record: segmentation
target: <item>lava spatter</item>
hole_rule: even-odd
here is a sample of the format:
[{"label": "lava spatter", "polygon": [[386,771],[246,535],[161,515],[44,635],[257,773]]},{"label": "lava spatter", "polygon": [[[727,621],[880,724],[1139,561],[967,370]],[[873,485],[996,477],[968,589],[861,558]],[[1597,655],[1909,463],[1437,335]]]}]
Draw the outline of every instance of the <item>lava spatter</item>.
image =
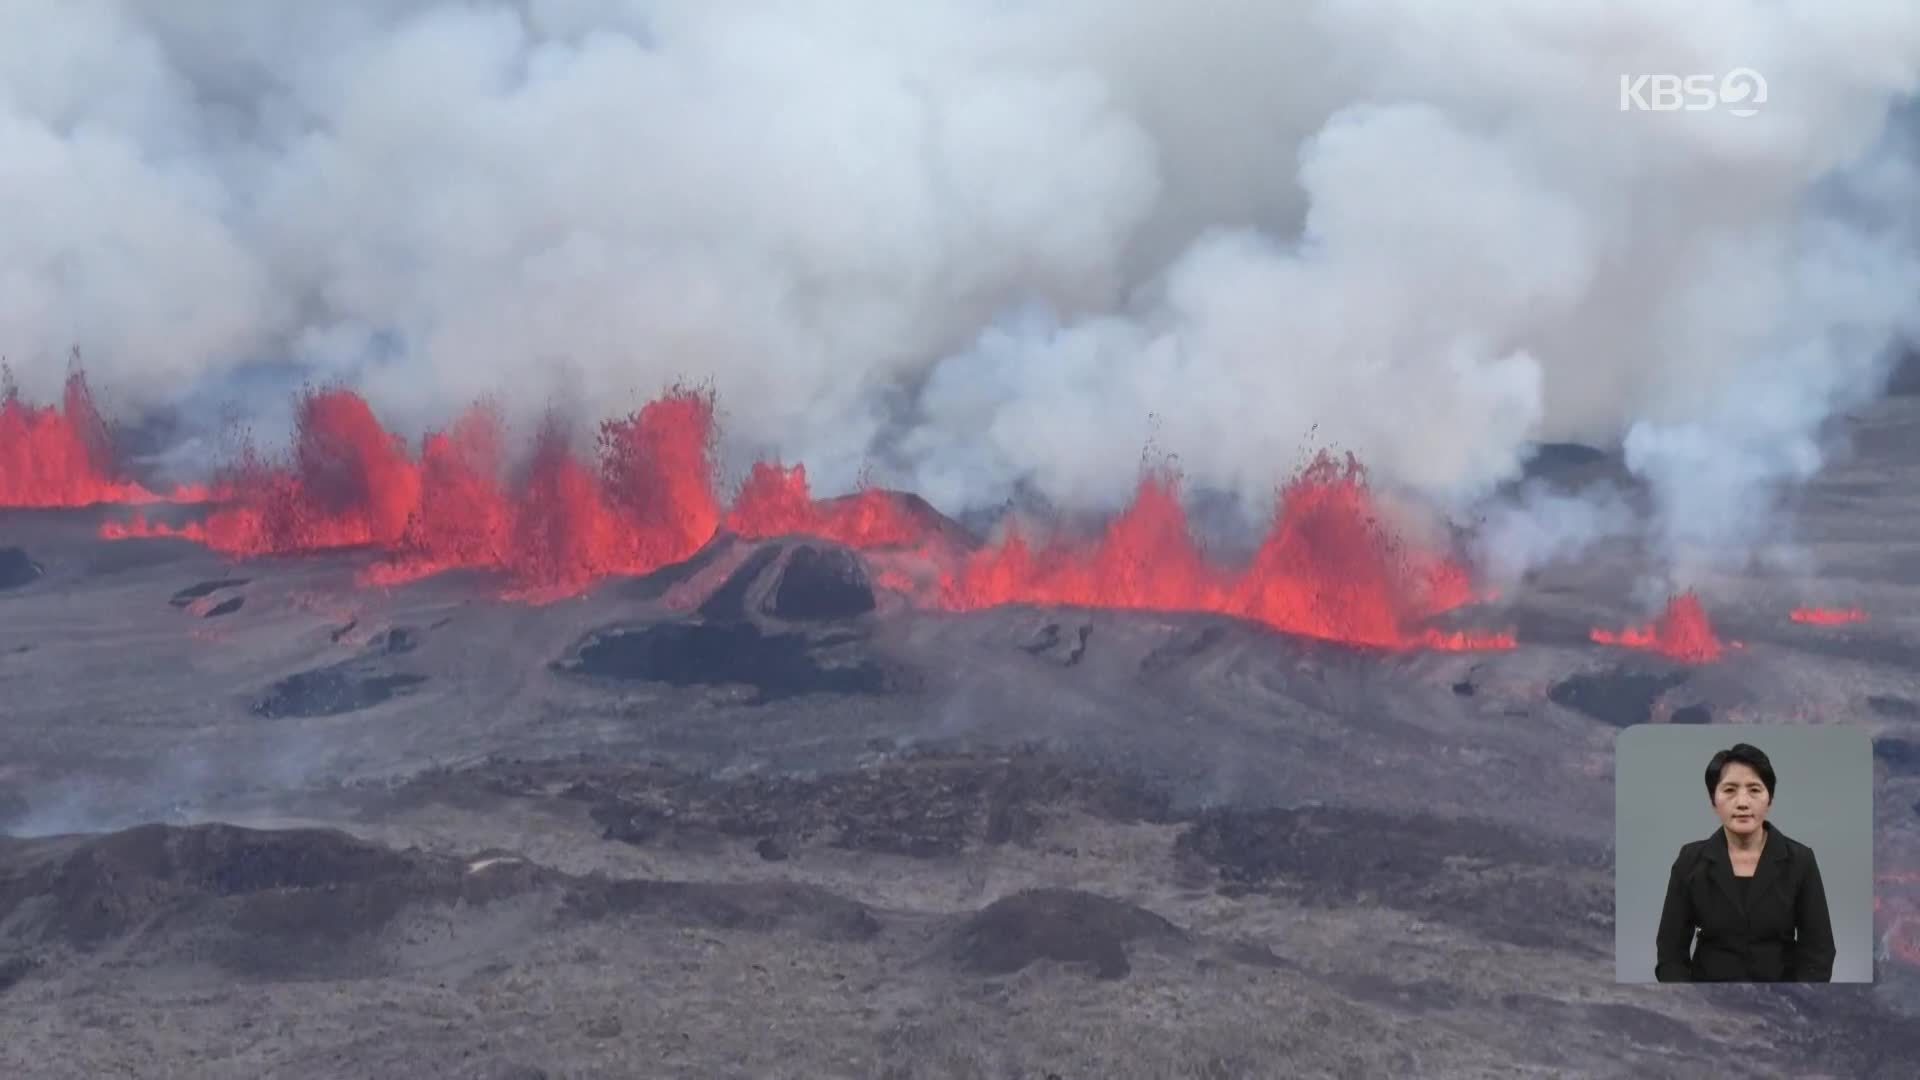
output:
[{"label": "lava spatter", "polygon": [[121,476],[110,433],[96,406],[84,372],[76,367],[69,373],[60,406],[32,406],[22,400],[10,372],[0,366],[0,508],[70,508],[109,503],[147,503],[164,500],[189,501],[205,495],[201,490],[183,490],[161,497]]},{"label": "lava spatter", "polygon": [[746,539],[806,534],[874,553],[877,579],[930,606],[967,610],[1019,603],[1227,614],[1306,636],[1385,649],[1511,649],[1512,634],[1436,630],[1427,621],[1476,600],[1465,566],[1402,541],[1382,520],[1359,462],[1322,454],[1280,491],[1266,537],[1247,564],[1229,567],[1210,558],[1194,537],[1181,499],[1180,476],[1170,468],[1147,469],[1131,503],[1096,538],[1035,541],[1016,528],[997,544],[976,551],[907,498],[870,486],[838,499],[815,499],[804,466],[756,463],[728,508],[716,496],[713,464],[714,404],[711,393],[677,387],[636,412],[601,424],[592,455],[577,454],[568,425],[552,415],[541,425],[521,466],[509,469],[501,416],[484,402],[423,440],[417,455],[379,423],[363,398],[343,388],[308,389],[297,400],[294,448],[280,461],[245,449],[213,485],[224,501],[199,521],[177,527],[136,518],[102,526],[109,538],[170,536],[194,540],[239,558],[369,548],[379,557],[359,574],[362,584],[391,585],[455,569],[494,570],[509,579],[509,597],[540,602],[576,594],[606,576],[643,574],[691,556],[723,527]]},{"label": "lava spatter", "polygon": [[785,466],[765,461],[756,463],[741,486],[725,521],[728,530],[749,539],[805,534],[858,548],[901,547],[924,543],[932,537],[930,527],[913,517],[886,491],[867,486],[844,498],[821,501],[812,497],[804,465]]},{"label": "lava spatter", "polygon": [[1697,594],[1690,590],[1671,598],[1665,610],[1649,625],[1617,631],[1593,629],[1590,638],[1598,643],[1651,651],[1685,663],[1702,664],[1717,661],[1725,655],[1726,647],[1718,636]]},{"label": "lava spatter", "polygon": [[268,461],[249,448],[215,483],[226,501],[201,521],[175,527],[137,517],[102,526],[108,538],[175,537],[196,541],[236,557],[299,554],[354,547],[374,547],[384,558],[363,573],[365,583],[388,585],[460,568],[504,571],[524,594],[565,595],[610,574],[644,573],[689,556],[712,535],[720,516],[710,477],[711,395],[676,389],[633,414],[601,425],[596,462],[575,456],[565,427],[552,417],[542,426],[517,484],[507,484],[503,460],[503,425],[492,407],[478,404],[448,430],[427,435],[417,458],[378,423],[363,398],[344,389],[307,390],[297,402],[295,446],[286,461]]},{"label": "lava spatter", "polygon": [[1131,504],[1097,539],[1034,545],[1019,532],[973,557],[942,585],[945,604],[963,610],[1014,602],[1171,611],[1208,611],[1244,617],[1290,633],[1382,648],[1493,649],[1514,647],[1511,634],[1448,633],[1421,626],[1422,621],[1472,601],[1465,568],[1401,543],[1380,521],[1362,468],[1350,456],[1343,462],[1323,453],[1280,493],[1271,527],[1249,566],[1235,570],[1210,562],[1194,539],[1179,496],[1178,476],[1168,469],[1147,470]]}]

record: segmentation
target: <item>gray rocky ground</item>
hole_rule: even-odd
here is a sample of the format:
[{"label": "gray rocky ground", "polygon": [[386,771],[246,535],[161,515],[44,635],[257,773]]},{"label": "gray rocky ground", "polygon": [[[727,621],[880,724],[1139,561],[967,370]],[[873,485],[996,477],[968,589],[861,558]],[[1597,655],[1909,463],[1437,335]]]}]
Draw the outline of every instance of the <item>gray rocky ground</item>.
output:
[{"label": "gray rocky ground", "polygon": [[[831,549],[719,543],[699,564],[544,607],[497,602],[487,582],[457,573],[389,591],[352,588],[360,554],[230,565],[189,543],[93,540],[102,511],[1,514],[0,641],[0,1076],[30,1077],[831,1077],[1694,1076],[1738,1058],[1745,1075],[1911,1077],[1920,1056],[1920,973],[1890,947],[1920,888],[1892,879],[1920,864],[1920,401],[1897,398],[1851,421],[1853,448],[1796,501],[1790,543],[1802,566],[1706,580],[1709,610],[1743,649],[1704,669],[1592,645],[1587,628],[1627,622],[1645,561],[1626,546],[1544,574],[1475,619],[1518,627],[1524,646],[1510,653],[1383,655],[1306,642],[1211,617],[1010,608],[962,615],[912,611],[885,593],[869,611]],[[1613,737],[1630,722],[1857,723],[1876,733],[1876,867],[1885,875],[1876,986],[1631,987],[1613,983]],[[1870,623],[1823,629],[1785,620],[1797,603],[1868,607]]]}]

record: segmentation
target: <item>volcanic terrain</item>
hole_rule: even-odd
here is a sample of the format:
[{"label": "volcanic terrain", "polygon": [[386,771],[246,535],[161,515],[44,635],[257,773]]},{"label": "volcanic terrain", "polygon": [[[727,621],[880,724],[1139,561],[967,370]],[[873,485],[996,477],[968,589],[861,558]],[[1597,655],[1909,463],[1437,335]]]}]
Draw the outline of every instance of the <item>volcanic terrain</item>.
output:
[{"label": "volcanic terrain", "polygon": [[[1849,421],[1852,450],[1798,496],[1789,542],[1816,571],[1714,576],[1655,615],[1625,600],[1655,567],[1626,542],[1485,596],[1442,556],[1380,541],[1347,466],[1309,466],[1249,566],[1220,571],[1186,542],[1173,481],[1149,474],[1128,514],[1079,547],[976,536],[912,497],[876,490],[815,503],[801,471],[763,465],[730,504],[670,481],[703,452],[698,394],[602,429],[597,473],[547,433],[520,488],[496,490],[488,421],[472,418],[414,456],[388,442],[355,398],[316,393],[291,462],[254,459],[201,492],[18,490],[0,528],[0,1076],[831,1077],[1698,1076],[1737,1055],[1748,1075],[1909,1077],[1920,1054],[1920,490],[1920,398],[1894,398]],[[1642,988],[1613,983],[1613,738],[1630,723],[1861,723],[1876,732],[1876,986]],[[16,438],[70,438],[15,402]],[[341,502],[331,468],[345,460],[361,494]],[[92,476],[85,441],[60,443],[73,471]],[[676,510],[641,530],[634,506]]]}]

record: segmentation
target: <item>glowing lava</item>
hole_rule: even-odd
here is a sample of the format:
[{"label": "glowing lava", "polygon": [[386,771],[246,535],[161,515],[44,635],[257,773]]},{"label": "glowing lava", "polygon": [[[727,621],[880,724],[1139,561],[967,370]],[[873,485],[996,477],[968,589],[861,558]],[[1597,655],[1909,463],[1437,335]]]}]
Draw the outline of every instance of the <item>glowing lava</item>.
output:
[{"label": "glowing lava", "polygon": [[1793,622],[1813,625],[1830,626],[1864,622],[1868,620],[1867,613],[1859,609],[1828,609],[1803,607],[1794,609],[1790,615]]},{"label": "glowing lava", "polygon": [[418,455],[382,427],[359,395],[338,388],[306,391],[297,399],[295,443],[285,461],[268,461],[249,449],[215,481],[222,503],[201,521],[175,527],[138,517],[101,527],[107,538],[178,536],[242,558],[371,547],[381,558],[360,574],[364,584],[391,585],[462,567],[504,572],[517,599],[544,600],[575,594],[605,576],[643,574],[691,556],[723,526],[750,540],[800,533],[872,551],[877,579],[923,603],[959,610],[1023,603],[1229,614],[1307,636],[1393,649],[1512,649],[1513,635],[1437,631],[1424,622],[1475,600],[1465,567],[1401,543],[1381,522],[1359,463],[1321,456],[1281,492],[1269,534],[1248,565],[1228,569],[1207,560],[1191,533],[1174,472],[1148,470],[1131,505],[1092,541],[1058,540],[1037,548],[1016,531],[995,547],[971,553],[892,493],[869,487],[839,499],[815,500],[803,467],[759,462],[724,513],[713,491],[713,396],[677,388],[628,417],[602,423],[595,456],[575,455],[566,428],[552,418],[539,430],[525,465],[509,480],[503,453],[503,424],[485,403],[423,440]]},{"label": "glowing lava", "polygon": [[447,431],[428,435],[416,461],[400,440],[383,429],[361,397],[344,389],[308,390],[297,401],[295,443],[289,461],[268,463],[249,450],[215,484],[227,502],[202,521],[177,528],[136,518],[101,528],[108,538],[175,537],[193,540],[238,557],[285,555],[352,547],[375,547],[388,556],[362,575],[369,584],[392,584],[458,568],[505,570],[525,595],[564,596],[610,574],[642,574],[687,557],[711,536],[720,519],[711,484],[712,396],[676,388],[631,416],[605,422],[599,431],[598,460],[591,466],[571,454],[565,429],[551,418],[538,435],[525,474],[510,489],[503,474],[500,421],[494,409],[479,404]]},{"label": "glowing lava", "polygon": [[1466,570],[1446,559],[1405,547],[1379,522],[1362,467],[1349,456],[1343,463],[1323,454],[1280,493],[1270,530],[1248,567],[1229,570],[1207,560],[1192,536],[1179,495],[1178,477],[1169,470],[1148,470],[1131,504],[1097,539],[1086,542],[1060,541],[1038,548],[1017,532],[971,558],[942,584],[943,604],[960,611],[1014,603],[1222,613],[1258,621],[1286,632],[1356,644],[1398,649],[1499,649],[1515,647],[1512,634],[1446,633],[1419,625],[1425,620],[1473,600]]},{"label": "glowing lava", "polygon": [[856,548],[907,546],[925,541],[928,530],[885,491],[867,487],[850,496],[828,501],[813,500],[803,464],[785,468],[773,462],[756,463],[739,491],[725,522],[730,530],[745,538],[768,538],[794,533],[832,540]]},{"label": "glowing lava", "polygon": [[1650,625],[1616,632],[1594,629],[1590,636],[1595,642],[1652,651],[1686,663],[1707,663],[1719,660],[1724,654],[1724,646],[1716,634],[1697,595],[1689,591],[1670,599],[1665,611]]},{"label": "glowing lava", "polygon": [[[157,501],[157,497],[140,485],[120,479],[107,427],[95,406],[84,373],[76,368],[68,375],[61,406],[34,407],[22,403],[10,373],[0,368],[0,507],[31,508],[72,508],[104,503],[140,503]],[[205,492],[187,491],[176,493],[175,499],[190,499]]]}]

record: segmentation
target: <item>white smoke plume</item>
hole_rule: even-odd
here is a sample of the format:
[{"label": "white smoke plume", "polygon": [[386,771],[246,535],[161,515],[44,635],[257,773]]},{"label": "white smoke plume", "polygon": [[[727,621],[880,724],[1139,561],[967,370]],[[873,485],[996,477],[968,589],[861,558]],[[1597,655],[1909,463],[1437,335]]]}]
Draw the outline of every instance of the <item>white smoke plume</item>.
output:
[{"label": "white smoke plume", "polygon": [[[1018,484],[1068,505],[1110,505],[1125,497],[1146,439],[1176,453],[1192,482],[1265,502],[1310,439],[1356,451],[1385,482],[1455,507],[1514,479],[1534,441],[1624,442],[1631,466],[1653,484],[1670,540],[1717,543],[1752,532],[1768,491],[1818,468],[1821,421],[1875,392],[1920,284],[1911,147],[1881,142],[1889,110],[1920,85],[1920,7],[1907,0],[1492,0],[1444,5],[1408,0],[1161,2],[559,0],[293,3],[11,0],[0,14],[0,344],[30,394],[51,395],[74,343],[115,402],[136,407],[226,388],[264,364],[346,379],[404,431],[443,421],[473,396],[495,392],[523,419],[556,398],[622,412],[681,375],[713,381],[732,458],[776,451],[834,490],[867,467],[953,511],[1000,500]],[[1744,66],[1768,81],[1758,113],[1621,110],[1621,75],[1724,73]],[[1613,521],[1603,507],[1508,532],[1527,551],[1569,551],[1568,523]]]}]

